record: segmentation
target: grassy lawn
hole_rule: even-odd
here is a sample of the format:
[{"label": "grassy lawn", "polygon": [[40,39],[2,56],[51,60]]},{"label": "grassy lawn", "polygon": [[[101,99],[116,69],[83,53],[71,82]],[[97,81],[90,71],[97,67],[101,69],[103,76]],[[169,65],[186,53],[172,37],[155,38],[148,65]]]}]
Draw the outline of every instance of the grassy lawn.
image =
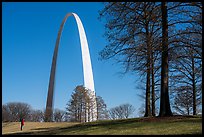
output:
[{"label": "grassy lawn", "polygon": [[[202,118],[198,117],[172,117],[168,118],[137,118],[118,120],[107,120],[94,122],[84,123],[74,123],[66,122],[50,123],[42,122],[44,123],[32,122],[27,122],[23,130],[24,131],[19,131],[19,126],[15,125],[20,123],[10,123],[10,127],[9,129],[9,125],[4,125],[5,123],[2,124],[3,128],[3,134],[35,134],[39,135],[46,134],[69,135],[193,135],[202,134]],[[18,126],[18,131],[10,131],[13,130]]]},{"label": "grassy lawn", "polygon": [[63,122],[25,122],[25,127],[24,125],[22,132],[20,129],[20,122],[8,122],[6,123],[2,123],[2,134],[34,134],[35,132],[37,133],[41,133],[43,131],[48,131],[53,129],[56,128],[60,127],[60,128],[72,126],[80,123]]}]

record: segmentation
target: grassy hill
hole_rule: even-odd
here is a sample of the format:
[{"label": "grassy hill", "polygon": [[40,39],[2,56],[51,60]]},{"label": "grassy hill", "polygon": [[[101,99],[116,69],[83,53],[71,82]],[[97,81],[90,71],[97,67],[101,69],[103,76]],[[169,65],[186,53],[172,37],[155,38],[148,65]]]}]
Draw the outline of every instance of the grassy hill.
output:
[{"label": "grassy hill", "polygon": [[20,131],[20,122],[2,123],[2,135],[9,134],[14,134],[19,135],[23,134],[40,135],[52,134],[59,135],[193,135],[202,134],[202,117],[192,117],[176,116],[173,117],[155,118],[136,118],[116,120],[106,120],[86,123],[82,123],[60,122],[25,122],[25,126],[23,130],[24,131]]}]

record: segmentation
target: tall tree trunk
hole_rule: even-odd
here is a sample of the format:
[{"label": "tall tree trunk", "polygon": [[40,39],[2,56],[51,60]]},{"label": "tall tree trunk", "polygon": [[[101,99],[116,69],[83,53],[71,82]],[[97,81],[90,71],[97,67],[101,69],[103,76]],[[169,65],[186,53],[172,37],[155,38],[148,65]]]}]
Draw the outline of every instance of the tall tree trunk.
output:
[{"label": "tall tree trunk", "polygon": [[168,31],[167,14],[167,9],[166,2],[161,2],[162,18],[162,58],[161,75],[161,87],[160,104],[160,111],[159,115],[160,117],[165,116],[172,116],[172,112],[171,111],[169,98],[168,89]]},{"label": "tall tree trunk", "polygon": [[151,116],[150,105],[150,70],[148,67],[147,71],[147,75],[146,88],[146,102],[145,106],[146,104],[145,109],[145,113],[144,117],[146,117]]},{"label": "tall tree trunk", "polygon": [[154,61],[153,52],[153,48],[151,48],[151,69],[152,83],[152,88],[151,86],[152,90],[152,95],[151,93],[152,99],[152,116],[155,116],[155,96],[154,83]]},{"label": "tall tree trunk", "polygon": [[195,73],[194,62],[195,64],[194,60],[193,49],[190,51],[192,51],[191,55],[192,53],[191,57],[192,61],[192,81],[193,95],[193,115],[196,115],[196,90],[195,77]]},{"label": "tall tree trunk", "polygon": [[150,41],[149,37],[148,24],[146,26],[146,36],[147,52],[147,66],[146,64],[147,68],[147,74],[146,89],[146,100],[145,113],[144,117],[146,117],[151,116],[150,105]]}]

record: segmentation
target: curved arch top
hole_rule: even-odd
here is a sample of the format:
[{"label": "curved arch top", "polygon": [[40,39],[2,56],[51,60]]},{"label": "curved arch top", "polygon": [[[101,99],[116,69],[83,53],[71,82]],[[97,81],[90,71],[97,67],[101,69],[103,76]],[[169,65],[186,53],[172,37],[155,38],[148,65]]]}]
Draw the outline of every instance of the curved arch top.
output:
[{"label": "curved arch top", "polygon": [[84,75],[84,86],[88,88],[92,91],[95,91],[93,78],[92,67],[91,63],[89,50],[88,45],[87,39],[86,36],[84,29],[84,28],[80,19],[77,14],[73,13],[68,13],[64,18],[59,30],[56,44],[56,52],[58,52],[58,49],[62,32],[64,27],[64,25],[69,16],[74,16],[75,20],[76,20],[79,32],[81,46],[82,56],[83,67]]},{"label": "curved arch top", "polygon": [[[59,29],[57,38],[55,46],[54,52],[51,69],[49,85],[48,90],[47,102],[46,107],[46,113],[45,118],[46,116],[47,121],[51,121],[51,116],[53,105],[53,97],[55,81],[55,76],[57,57],[60,40],[64,26],[65,23],[69,16],[74,16],[75,19],[78,27],[79,34],[81,47],[82,57],[83,66],[84,82],[84,86],[90,90],[91,92],[90,94],[94,96],[94,100],[95,98],[95,92],[93,76],[91,61],[89,51],[87,40],[83,25],[80,19],[77,14],[73,13],[68,13],[64,18],[60,26],[60,29]],[[93,112],[96,113],[96,103],[94,103],[95,105]],[[96,116],[93,116],[92,120],[96,120]],[[95,100],[94,102],[96,102]]]}]

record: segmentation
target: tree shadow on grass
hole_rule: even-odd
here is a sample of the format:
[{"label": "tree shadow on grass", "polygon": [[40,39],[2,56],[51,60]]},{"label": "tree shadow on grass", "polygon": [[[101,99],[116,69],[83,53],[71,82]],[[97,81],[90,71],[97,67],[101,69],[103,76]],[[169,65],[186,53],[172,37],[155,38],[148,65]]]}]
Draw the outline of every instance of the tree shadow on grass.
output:
[{"label": "tree shadow on grass", "polygon": [[[56,134],[54,135],[66,133],[67,134],[85,134],[90,131],[99,128],[107,128],[107,130],[110,129],[114,128],[115,129],[124,127],[125,124],[129,124],[136,121],[135,119],[129,120],[125,119],[127,120],[115,120],[117,121],[111,120],[97,122],[83,123],[66,127],[56,127],[46,128],[42,128],[30,129],[35,131],[25,132],[12,133],[8,135],[47,135]],[[43,131],[37,131],[35,130],[45,130]]]},{"label": "tree shadow on grass", "polygon": [[50,128],[33,128],[35,129],[30,129],[33,130],[46,130]]}]

